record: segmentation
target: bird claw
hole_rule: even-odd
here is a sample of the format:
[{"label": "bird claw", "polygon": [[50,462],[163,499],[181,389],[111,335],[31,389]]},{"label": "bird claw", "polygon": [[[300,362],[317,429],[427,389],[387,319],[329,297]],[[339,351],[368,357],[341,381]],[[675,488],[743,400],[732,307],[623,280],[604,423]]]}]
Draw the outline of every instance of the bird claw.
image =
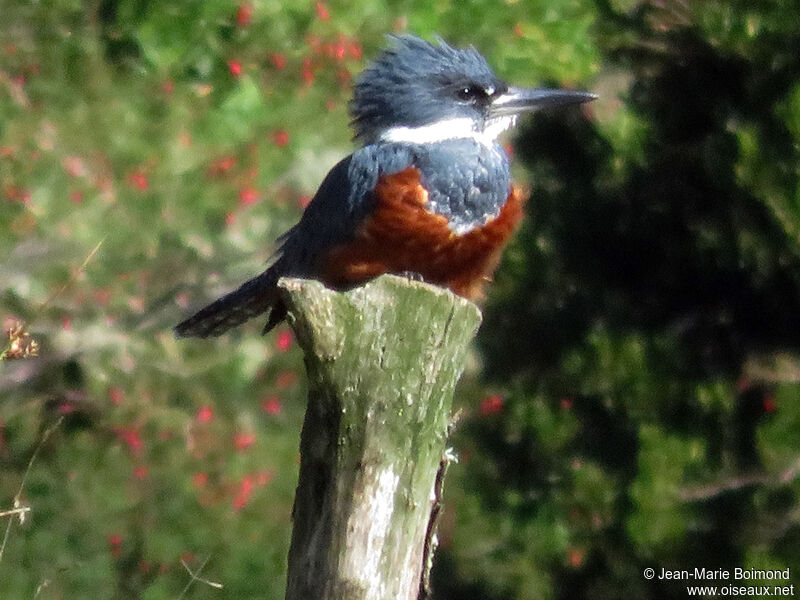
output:
[{"label": "bird claw", "polygon": [[408,271],[402,271],[398,276],[404,277],[411,281],[422,282],[420,283],[425,283],[425,280],[422,274],[419,273],[419,272],[407,270]]}]

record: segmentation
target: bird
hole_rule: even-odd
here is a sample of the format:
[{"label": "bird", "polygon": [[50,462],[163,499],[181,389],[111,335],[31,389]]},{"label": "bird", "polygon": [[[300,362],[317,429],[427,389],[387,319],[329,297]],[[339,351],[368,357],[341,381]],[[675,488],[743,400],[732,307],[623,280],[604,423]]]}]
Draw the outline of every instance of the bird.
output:
[{"label": "bird", "polygon": [[348,289],[386,273],[404,275],[446,288],[469,300],[480,300],[506,246],[524,215],[525,193],[511,182],[509,159],[497,136],[514,125],[522,114],[544,108],[580,104],[597,98],[593,93],[574,90],[513,87],[498,77],[475,47],[457,48],[438,38],[431,42],[412,35],[398,35],[356,79],[349,108],[357,148],[329,171],[296,225],[278,238],[278,248],[265,271],[175,326],[176,337],[216,337],[256,316],[266,314],[265,334],[286,318],[287,310],[278,291],[278,279],[286,276],[319,280],[333,289]]}]

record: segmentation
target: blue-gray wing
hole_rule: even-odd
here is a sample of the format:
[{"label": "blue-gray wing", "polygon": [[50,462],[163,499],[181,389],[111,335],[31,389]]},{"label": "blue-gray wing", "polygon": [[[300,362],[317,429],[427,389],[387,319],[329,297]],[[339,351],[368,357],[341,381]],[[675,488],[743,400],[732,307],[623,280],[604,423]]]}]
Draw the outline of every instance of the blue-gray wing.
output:
[{"label": "blue-gray wing", "polygon": [[279,250],[282,275],[291,275],[301,277],[314,277],[313,269],[320,255],[326,250],[351,238],[361,222],[370,214],[374,207],[373,191],[381,175],[390,175],[401,171],[413,164],[415,158],[408,148],[395,144],[379,144],[361,148],[338,163],[328,174],[297,225],[284,234],[280,239],[281,245]]},{"label": "blue-gray wing", "polygon": [[373,191],[381,175],[399,172],[413,164],[413,155],[401,146],[390,144],[364,147],[342,160],[330,170],[298,223],[279,238],[279,249],[271,260],[270,267],[238,288],[205,307],[175,327],[177,337],[202,337],[217,336],[254,317],[266,313],[268,318],[264,334],[284,319],[287,311],[278,294],[277,283],[282,276],[314,277],[314,267],[322,253],[333,246],[348,240],[374,206]]}]

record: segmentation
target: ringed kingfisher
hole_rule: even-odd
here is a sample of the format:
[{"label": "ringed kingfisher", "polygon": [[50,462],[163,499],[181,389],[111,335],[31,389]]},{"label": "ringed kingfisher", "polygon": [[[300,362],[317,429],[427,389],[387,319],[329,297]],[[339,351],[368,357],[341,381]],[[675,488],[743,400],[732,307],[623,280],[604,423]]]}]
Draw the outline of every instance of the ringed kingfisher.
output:
[{"label": "ringed kingfisher", "polygon": [[443,286],[468,299],[478,299],[499,262],[502,251],[523,216],[524,193],[511,183],[508,157],[496,138],[526,112],[542,108],[584,103],[597,97],[584,91],[514,88],[498,78],[478,50],[454,48],[441,40],[432,43],[410,35],[393,37],[393,41],[358,78],[349,107],[359,148],[335,165],[325,178],[297,224],[279,238],[279,247],[267,269],[234,291],[218,299],[175,327],[177,337],[213,337],[266,312],[265,334],[285,318],[286,312],[276,285],[282,276],[316,279],[335,289],[348,288],[385,273],[413,275],[428,283]]}]

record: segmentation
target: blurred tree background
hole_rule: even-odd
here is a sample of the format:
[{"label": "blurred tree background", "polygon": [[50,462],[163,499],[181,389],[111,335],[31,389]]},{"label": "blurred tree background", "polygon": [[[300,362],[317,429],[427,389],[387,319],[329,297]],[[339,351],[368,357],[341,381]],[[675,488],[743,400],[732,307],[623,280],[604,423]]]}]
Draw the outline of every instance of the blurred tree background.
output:
[{"label": "blurred tree background", "polygon": [[175,341],[169,328],[189,311],[259,271],[277,235],[293,223],[329,167],[351,150],[346,110],[351,80],[385,43],[385,32],[409,32],[477,46],[508,81],[592,89],[602,97],[585,110],[535,115],[512,141],[516,172],[533,190],[525,225],[507,254],[490,294],[472,362],[457,399],[465,413],[453,442],[462,462],[450,471],[434,582],[438,599],[685,598],[685,583],[644,579],[644,568],[789,568],[800,585],[800,217],[800,23],[795,0],[684,0],[334,1],[284,3],[276,1],[2,0],[0,9],[0,310],[5,329],[0,379],[0,598],[282,598],[304,401],[302,359],[286,326],[262,339],[256,322],[214,341]]}]

